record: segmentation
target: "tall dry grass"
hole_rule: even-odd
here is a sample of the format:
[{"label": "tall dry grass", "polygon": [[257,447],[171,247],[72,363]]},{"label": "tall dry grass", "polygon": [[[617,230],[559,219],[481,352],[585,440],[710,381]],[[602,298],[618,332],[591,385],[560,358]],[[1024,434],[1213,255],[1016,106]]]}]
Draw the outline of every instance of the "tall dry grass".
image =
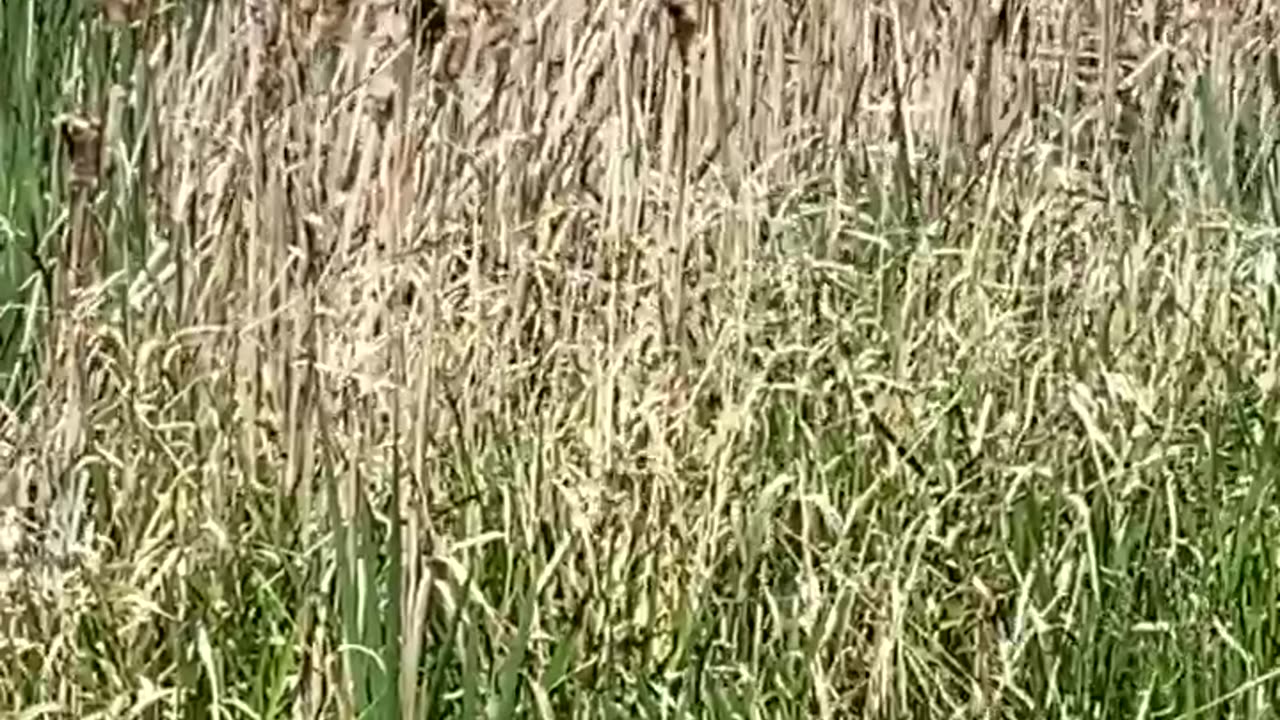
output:
[{"label": "tall dry grass", "polygon": [[419,1],[343,0],[64,3],[71,19],[51,35],[47,2],[6,0],[3,13],[12,103],[4,122],[6,253],[50,264],[44,277],[24,265],[2,279],[23,352],[3,355],[10,378],[1,436],[7,506],[0,703],[22,717],[356,717],[1114,717],[1271,716],[1276,703],[1277,615],[1277,314],[1276,11],[1266,3],[1076,2]]}]

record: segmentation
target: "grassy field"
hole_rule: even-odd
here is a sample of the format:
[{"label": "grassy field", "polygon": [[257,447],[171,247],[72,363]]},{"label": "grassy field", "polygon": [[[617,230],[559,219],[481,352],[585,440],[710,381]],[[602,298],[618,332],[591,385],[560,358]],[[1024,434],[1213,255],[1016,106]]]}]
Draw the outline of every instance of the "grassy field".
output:
[{"label": "grassy field", "polygon": [[1280,73],[1280,11],[1261,1],[881,0],[417,0],[2,0],[0,25],[0,716],[39,718],[1273,718],[1280,713]]}]

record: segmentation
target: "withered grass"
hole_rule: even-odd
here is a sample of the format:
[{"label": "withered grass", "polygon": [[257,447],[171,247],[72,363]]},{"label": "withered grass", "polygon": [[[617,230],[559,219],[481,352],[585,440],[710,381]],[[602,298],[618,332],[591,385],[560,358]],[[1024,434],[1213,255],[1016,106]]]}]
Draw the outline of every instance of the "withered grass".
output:
[{"label": "withered grass", "polygon": [[1273,717],[1280,699],[1280,568],[1275,478],[1280,477],[1280,214],[1278,10],[1263,2],[577,0],[5,1],[0,8],[0,330],[0,502],[0,709],[16,717],[523,718]]}]

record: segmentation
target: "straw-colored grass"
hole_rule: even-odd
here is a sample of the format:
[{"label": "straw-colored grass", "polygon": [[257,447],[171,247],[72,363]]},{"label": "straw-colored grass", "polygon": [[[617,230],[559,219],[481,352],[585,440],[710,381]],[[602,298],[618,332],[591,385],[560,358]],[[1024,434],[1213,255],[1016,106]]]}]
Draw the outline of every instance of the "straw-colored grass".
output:
[{"label": "straw-colored grass", "polygon": [[1275,480],[1280,477],[1279,12],[1266,2],[1091,1],[395,0],[5,0],[0,6],[0,386],[0,710],[18,717],[1103,718],[1274,717],[1280,697],[1280,565]]}]

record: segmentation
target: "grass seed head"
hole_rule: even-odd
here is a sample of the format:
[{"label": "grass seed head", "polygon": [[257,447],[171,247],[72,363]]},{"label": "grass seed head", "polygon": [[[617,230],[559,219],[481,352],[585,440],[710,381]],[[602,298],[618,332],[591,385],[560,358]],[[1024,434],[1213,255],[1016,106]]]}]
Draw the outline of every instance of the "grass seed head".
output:
[{"label": "grass seed head", "polygon": [[142,0],[101,0],[100,8],[108,24],[119,26],[124,26],[136,22],[146,16],[147,10],[146,2]]},{"label": "grass seed head", "polygon": [[665,6],[672,23],[672,33],[675,38],[682,57],[687,60],[693,39],[698,30],[697,8],[694,0],[665,0]]},{"label": "grass seed head", "polygon": [[101,172],[101,136],[102,122],[97,118],[64,114],[55,119],[56,126],[60,129],[70,164],[69,180],[73,188],[96,188]]}]

